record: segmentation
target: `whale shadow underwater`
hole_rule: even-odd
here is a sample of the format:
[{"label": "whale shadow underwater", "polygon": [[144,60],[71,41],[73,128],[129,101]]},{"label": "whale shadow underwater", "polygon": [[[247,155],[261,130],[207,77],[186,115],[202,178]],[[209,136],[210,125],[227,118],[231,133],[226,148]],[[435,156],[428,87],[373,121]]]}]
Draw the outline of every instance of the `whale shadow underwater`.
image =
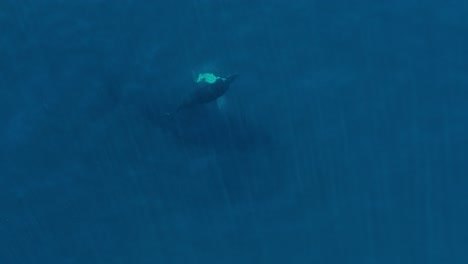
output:
[{"label": "whale shadow underwater", "polygon": [[268,136],[259,128],[250,123],[243,117],[239,115],[234,115],[219,111],[215,106],[200,106],[190,112],[179,115],[177,118],[166,124],[167,131],[175,138],[177,142],[188,147],[195,147],[208,148],[220,151],[246,151],[253,150],[262,146],[266,146],[269,142]]}]

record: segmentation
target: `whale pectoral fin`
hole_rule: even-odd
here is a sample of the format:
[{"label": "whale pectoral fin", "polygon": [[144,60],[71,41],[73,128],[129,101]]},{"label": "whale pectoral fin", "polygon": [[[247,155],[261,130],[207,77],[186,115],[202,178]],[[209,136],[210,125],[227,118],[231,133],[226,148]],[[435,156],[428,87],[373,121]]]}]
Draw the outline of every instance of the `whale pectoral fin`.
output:
[{"label": "whale pectoral fin", "polygon": [[219,97],[216,101],[216,105],[219,111],[220,110],[225,110],[226,108],[227,101],[225,96],[223,96]]}]

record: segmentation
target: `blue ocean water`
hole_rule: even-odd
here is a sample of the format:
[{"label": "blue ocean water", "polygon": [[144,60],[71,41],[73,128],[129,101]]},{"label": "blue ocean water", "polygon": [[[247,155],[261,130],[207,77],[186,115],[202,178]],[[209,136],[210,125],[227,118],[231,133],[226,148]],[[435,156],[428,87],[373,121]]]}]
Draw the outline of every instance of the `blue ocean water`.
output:
[{"label": "blue ocean water", "polygon": [[[167,1],[114,1],[4,0],[0,2],[0,224],[0,264],[47,263],[259,263],[468,263],[468,44],[467,1],[304,1],[213,1],[201,0]],[[193,87],[194,75],[210,71],[222,76],[241,74],[221,101],[191,109],[171,118],[166,117]]]}]

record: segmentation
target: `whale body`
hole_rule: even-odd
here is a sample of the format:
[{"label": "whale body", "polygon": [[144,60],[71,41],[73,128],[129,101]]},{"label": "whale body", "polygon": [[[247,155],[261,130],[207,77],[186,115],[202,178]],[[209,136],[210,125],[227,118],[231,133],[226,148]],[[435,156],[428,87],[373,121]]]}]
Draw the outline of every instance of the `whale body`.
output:
[{"label": "whale body", "polygon": [[196,82],[196,87],[194,91],[187,96],[177,108],[176,113],[184,109],[195,107],[195,106],[209,103],[214,101],[226,93],[230,86],[233,81],[239,77],[239,74],[234,74],[227,77],[217,77],[212,74],[200,74],[198,79]]}]

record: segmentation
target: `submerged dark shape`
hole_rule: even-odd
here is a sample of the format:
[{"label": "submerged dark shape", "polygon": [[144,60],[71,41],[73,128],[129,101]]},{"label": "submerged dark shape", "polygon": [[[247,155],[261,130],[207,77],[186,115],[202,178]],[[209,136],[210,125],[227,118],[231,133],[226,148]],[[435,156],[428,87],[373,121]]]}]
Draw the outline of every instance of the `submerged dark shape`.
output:
[{"label": "submerged dark shape", "polygon": [[220,111],[216,106],[208,104],[225,94],[232,82],[238,78],[239,74],[234,74],[227,77],[217,77],[212,74],[201,74],[196,81],[196,89],[178,106],[176,111],[162,115],[157,114],[159,111],[155,104],[149,104],[146,113],[148,118],[156,124],[165,132],[176,140],[176,142],[186,147],[190,147],[222,151],[246,151],[255,149],[259,147],[264,147],[270,145],[270,138],[261,128],[248,121],[248,119],[240,113],[235,114],[224,111]]},{"label": "submerged dark shape", "polygon": [[187,96],[177,108],[176,113],[184,109],[191,108],[195,106],[209,103],[217,99],[226,93],[230,86],[233,81],[238,78],[239,74],[234,74],[227,77],[217,77],[209,73],[205,79],[204,75],[200,75],[196,83],[196,89],[192,93]]},{"label": "submerged dark shape", "polygon": [[185,147],[190,147],[215,150],[220,151],[247,151],[269,146],[271,142],[268,133],[263,128],[256,125],[244,115],[240,114],[232,114],[227,112],[215,111],[215,107],[205,106],[201,106],[178,116],[173,122],[166,127],[167,131],[173,136],[176,141]]}]

